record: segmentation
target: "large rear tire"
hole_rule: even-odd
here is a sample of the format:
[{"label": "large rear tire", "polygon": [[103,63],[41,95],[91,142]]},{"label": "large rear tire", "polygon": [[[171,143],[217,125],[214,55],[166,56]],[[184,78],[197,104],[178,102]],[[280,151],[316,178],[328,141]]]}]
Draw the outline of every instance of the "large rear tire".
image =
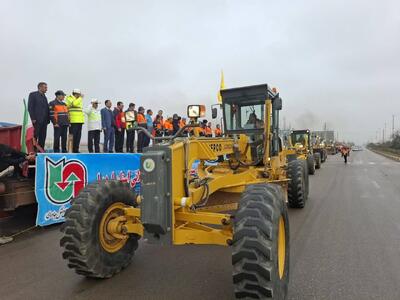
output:
[{"label": "large rear tire", "polygon": [[327,151],[326,150],[322,150],[321,155],[321,163],[324,163],[326,161],[327,157]]},{"label": "large rear tire", "polygon": [[290,207],[295,208],[304,208],[305,204],[308,194],[308,170],[306,164],[301,160],[293,160],[288,163],[287,175],[290,180],[288,183],[288,202]]},{"label": "large rear tire", "polygon": [[321,154],[319,153],[314,153],[315,164],[315,168],[318,169],[322,168],[321,167]]},{"label": "large rear tire", "polygon": [[287,294],[289,278],[289,227],[287,210],[281,186],[273,184],[257,184],[248,186],[240,199],[239,206],[234,219],[233,248],[232,258],[234,290],[236,298],[240,299],[244,298],[263,299],[269,298],[278,299],[285,299]]},{"label": "large rear tire", "polygon": [[68,260],[68,267],[75,269],[76,273],[89,277],[102,278],[107,278],[111,277],[129,265],[133,255],[138,246],[139,235],[130,235],[123,239],[117,239],[108,233],[106,226],[111,219],[122,215],[122,208],[129,206],[136,206],[136,198],[135,194],[129,187],[129,185],[116,181],[111,181],[107,183],[90,184],[83,189],[77,198],[73,199],[71,207],[67,211],[65,217],[65,222],[62,227],[63,236],[60,241],[60,245],[64,248],[62,255],[64,259]]},{"label": "large rear tire", "polygon": [[315,163],[314,156],[312,155],[308,155],[307,158],[308,170],[310,175],[314,175],[315,173]]}]

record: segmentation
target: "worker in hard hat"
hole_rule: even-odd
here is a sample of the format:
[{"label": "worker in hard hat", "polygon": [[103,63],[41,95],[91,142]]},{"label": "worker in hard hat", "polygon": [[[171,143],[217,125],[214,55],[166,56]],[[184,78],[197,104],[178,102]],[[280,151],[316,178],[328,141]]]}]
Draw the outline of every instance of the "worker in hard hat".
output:
[{"label": "worker in hard hat", "polygon": [[88,149],[89,153],[94,153],[92,152],[99,153],[100,151],[100,135],[102,128],[101,114],[99,109],[98,107],[100,102],[96,99],[92,99],[91,104],[90,106],[86,108],[85,112],[87,116],[88,122]]},{"label": "worker in hard hat", "polygon": [[67,97],[65,102],[68,108],[70,120],[70,135],[72,135],[73,140],[72,153],[79,153],[79,147],[81,139],[82,127],[84,123],[83,100],[81,95],[81,91],[78,89],[73,89],[72,94]]}]

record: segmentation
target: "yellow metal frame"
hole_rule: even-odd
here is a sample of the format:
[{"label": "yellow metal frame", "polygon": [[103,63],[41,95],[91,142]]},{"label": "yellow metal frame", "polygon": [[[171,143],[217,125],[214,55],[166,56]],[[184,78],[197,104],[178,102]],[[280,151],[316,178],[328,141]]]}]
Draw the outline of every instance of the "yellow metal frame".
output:
[{"label": "yellow metal frame", "polygon": [[[209,138],[195,137],[179,139],[169,146],[171,150],[172,186],[172,204],[173,209],[172,218],[172,242],[177,245],[186,244],[206,244],[229,245],[233,236],[231,217],[227,212],[237,209],[237,203],[220,204],[208,206],[198,205],[202,204],[205,186],[197,183],[201,181],[206,181],[209,195],[219,191],[234,193],[242,193],[247,185],[268,182],[278,183],[287,190],[287,177],[285,168],[287,151],[280,152],[279,156],[269,157],[270,150],[271,132],[272,100],[267,99],[265,103],[266,109],[264,124],[265,135],[267,140],[264,151],[264,166],[241,166],[233,171],[227,162],[219,163],[214,166],[207,166],[205,160],[217,160],[219,156],[229,155],[245,163],[251,163],[251,155],[248,146],[248,139],[246,135],[241,135],[237,138],[224,137],[218,138]],[[124,211],[124,218],[118,218],[110,221],[108,228],[115,237],[121,234],[134,234],[143,235],[143,227],[140,221],[140,208],[128,207]],[[200,160],[197,180],[191,180],[190,167],[196,160]],[[185,191],[185,184],[188,188]]]}]

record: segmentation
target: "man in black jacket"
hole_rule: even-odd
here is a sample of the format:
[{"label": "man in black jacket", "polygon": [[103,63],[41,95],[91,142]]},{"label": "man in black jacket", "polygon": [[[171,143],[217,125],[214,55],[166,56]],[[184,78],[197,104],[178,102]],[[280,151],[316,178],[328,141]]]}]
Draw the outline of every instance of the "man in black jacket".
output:
[{"label": "man in black jacket", "polygon": [[47,91],[47,84],[44,82],[40,82],[38,85],[38,91],[30,93],[28,100],[28,109],[32,123],[34,127],[34,136],[38,144],[43,149],[45,145],[46,136],[47,132],[47,126],[50,122],[49,109],[48,101],[45,95]]}]

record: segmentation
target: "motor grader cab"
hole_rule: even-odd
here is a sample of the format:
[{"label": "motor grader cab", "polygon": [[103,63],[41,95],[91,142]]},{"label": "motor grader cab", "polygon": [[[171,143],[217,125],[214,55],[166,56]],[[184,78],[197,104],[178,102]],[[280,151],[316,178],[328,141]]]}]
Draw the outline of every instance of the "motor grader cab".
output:
[{"label": "motor grader cab", "polygon": [[313,152],[315,157],[316,163],[316,167],[318,170],[321,166],[321,163],[323,163],[326,161],[327,157],[327,147],[325,142],[320,136],[316,135],[313,134],[313,139],[312,144]]},{"label": "motor grader cab", "polygon": [[335,144],[335,142],[331,140],[326,144],[326,149],[328,154],[333,155],[337,154],[337,150]]},{"label": "motor grader cab", "polygon": [[295,130],[291,131],[290,135],[289,140],[290,149],[295,150],[298,159],[305,161],[308,169],[308,173],[312,175],[315,174],[315,170],[316,166],[314,157],[313,152],[311,140],[311,134],[309,128],[304,130]]},{"label": "motor grader cab", "polygon": [[[137,128],[158,142],[144,150],[141,160],[141,193],[137,196],[126,184],[115,182],[89,184],[73,201],[66,213],[61,245],[64,249],[63,256],[77,273],[88,277],[107,278],[119,272],[129,264],[142,236],[150,243],[179,245],[188,244],[212,244],[232,247],[234,293],[237,298],[267,298],[284,299],[287,293],[289,276],[289,232],[286,199],[291,206],[302,207],[306,198],[306,186],[302,162],[294,160],[287,165],[280,152],[278,132],[279,111],[283,105],[279,94],[264,85],[221,90],[224,118],[224,137],[180,137],[181,133],[189,127],[199,127],[198,118],[204,115],[204,106],[190,105],[188,109],[189,124],[179,130],[174,136],[154,138],[145,129]],[[216,164],[207,164],[211,160],[216,161],[219,157],[227,157]],[[225,197],[212,199],[218,192],[225,192]],[[195,161],[200,162],[195,173],[191,168]],[[239,195],[239,197],[226,196],[228,192]]]}]

